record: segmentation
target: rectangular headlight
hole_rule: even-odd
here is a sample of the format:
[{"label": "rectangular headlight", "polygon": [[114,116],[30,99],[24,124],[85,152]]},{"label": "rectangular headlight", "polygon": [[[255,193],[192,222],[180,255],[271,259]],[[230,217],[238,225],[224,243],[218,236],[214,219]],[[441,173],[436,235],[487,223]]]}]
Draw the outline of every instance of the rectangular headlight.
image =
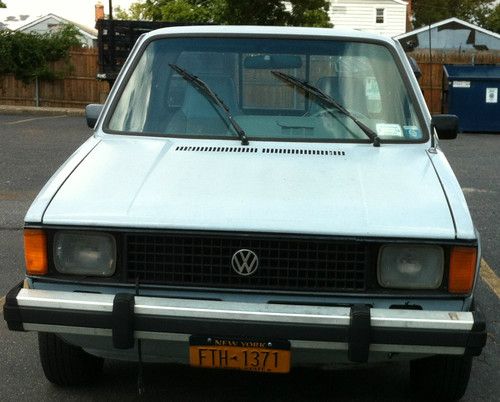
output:
[{"label": "rectangular headlight", "polygon": [[55,267],[60,273],[67,274],[99,276],[110,276],[114,274],[116,265],[116,245],[114,237],[108,234],[96,232],[61,231],[55,234],[53,249]]},{"label": "rectangular headlight", "polygon": [[379,285],[385,288],[408,289],[436,289],[440,287],[442,282],[444,269],[444,253],[442,247],[430,245],[385,245],[380,248],[378,260],[378,271],[377,273]]}]

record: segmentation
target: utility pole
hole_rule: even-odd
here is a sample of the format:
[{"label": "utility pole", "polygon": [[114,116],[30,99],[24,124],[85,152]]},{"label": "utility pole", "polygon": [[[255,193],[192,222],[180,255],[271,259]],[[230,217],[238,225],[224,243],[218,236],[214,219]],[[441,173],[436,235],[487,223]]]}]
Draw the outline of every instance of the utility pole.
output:
[{"label": "utility pole", "polygon": [[114,73],[116,68],[115,45],[115,29],[113,17],[113,11],[112,0],[109,0],[109,29],[108,33],[109,37],[109,49],[110,65],[111,63],[113,73]]}]

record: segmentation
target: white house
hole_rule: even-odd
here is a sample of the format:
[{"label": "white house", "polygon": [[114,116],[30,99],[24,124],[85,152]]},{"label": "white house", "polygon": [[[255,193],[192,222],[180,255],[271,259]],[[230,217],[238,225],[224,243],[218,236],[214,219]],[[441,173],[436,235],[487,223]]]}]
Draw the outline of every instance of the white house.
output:
[{"label": "white house", "polygon": [[85,26],[66,19],[51,13],[43,16],[34,16],[27,13],[21,14],[12,13],[9,9],[0,9],[0,29],[8,29],[27,33],[32,32],[40,33],[40,34],[54,31],[60,29],[63,25],[70,24],[75,26],[78,30],[80,34],[80,39],[84,46],[91,47],[96,46],[97,40],[97,30]]},{"label": "white house", "polygon": [[335,28],[348,28],[366,31],[392,37],[406,32],[407,12],[408,1],[396,0],[330,0],[330,7],[329,14],[331,22]]}]

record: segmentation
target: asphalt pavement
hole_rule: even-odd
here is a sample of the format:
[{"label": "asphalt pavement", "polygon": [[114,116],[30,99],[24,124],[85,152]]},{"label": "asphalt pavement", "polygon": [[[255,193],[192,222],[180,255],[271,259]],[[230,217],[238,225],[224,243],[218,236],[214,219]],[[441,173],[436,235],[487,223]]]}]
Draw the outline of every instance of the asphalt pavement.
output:
[{"label": "asphalt pavement", "polygon": [[[358,400],[374,401],[391,400],[410,401],[409,370],[406,363],[358,369],[335,370],[331,372],[312,370],[296,370],[286,375],[266,375],[250,373],[199,370],[173,365],[147,364],[144,370],[146,392],[142,399],[178,401],[285,401]],[[0,281],[0,298],[23,277],[22,236],[23,218],[32,200],[50,176],[73,151],[91,135],[82,117],[70,117],[63,113],[50,116],[34,115],[0,115],[0,268],[2,275]],[[500,164],[500,135],[464,134],[454,141],[442,142],[442,146],[462,186],[474,220],[482,236],[483,257],[494,276],[482,276],[478,284],[476,299],[486,316],[489,335],[488,344],[480,357],[475,359],[471,379],[464,401],[496,401],[500,392],[498,377],[500,370],[498,341],[500,332],[498,323],[500,302],[495,292],[495,280],[498,280],[500,264],[499,234]],[[141,399],[136,394],[137,367],[134,363],[107,361],[101,381],[93,386],[64,389],[52,385],[45,380],[38,358],[36,333],[9,332],[0,312],[0,401],[49,401],[58,400],[77,401],[98,400],[121,401]]]}]

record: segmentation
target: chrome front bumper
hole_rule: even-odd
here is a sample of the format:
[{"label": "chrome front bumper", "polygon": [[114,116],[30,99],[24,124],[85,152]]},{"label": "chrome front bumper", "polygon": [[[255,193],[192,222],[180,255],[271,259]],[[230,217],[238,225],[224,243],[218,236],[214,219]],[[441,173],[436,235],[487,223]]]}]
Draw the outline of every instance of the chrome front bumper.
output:
[{"label": "chrome front bumper", "polygon": [[93,335],[112,337],[114,348],[128,349],[133,347],[136,339],[168,340],[189,334],[243,338],[285,339],[291,341],[291,345],[320,344],[334,350],[347,350],[349,360],[356,362],[366,362],[370,352],[383,352],[429,354],[479,355],[486,341],[486,331],[484,319],[478,312],[456,312],[386,309],[377,309],[362,305],[347,307],[306,306],[231,302],[147,297],[124,293],[114,295],[40,290],[23,288],[21,283],[8,293],[4,309],[4,317],[11,330],[39,331],[66,334]]}]

